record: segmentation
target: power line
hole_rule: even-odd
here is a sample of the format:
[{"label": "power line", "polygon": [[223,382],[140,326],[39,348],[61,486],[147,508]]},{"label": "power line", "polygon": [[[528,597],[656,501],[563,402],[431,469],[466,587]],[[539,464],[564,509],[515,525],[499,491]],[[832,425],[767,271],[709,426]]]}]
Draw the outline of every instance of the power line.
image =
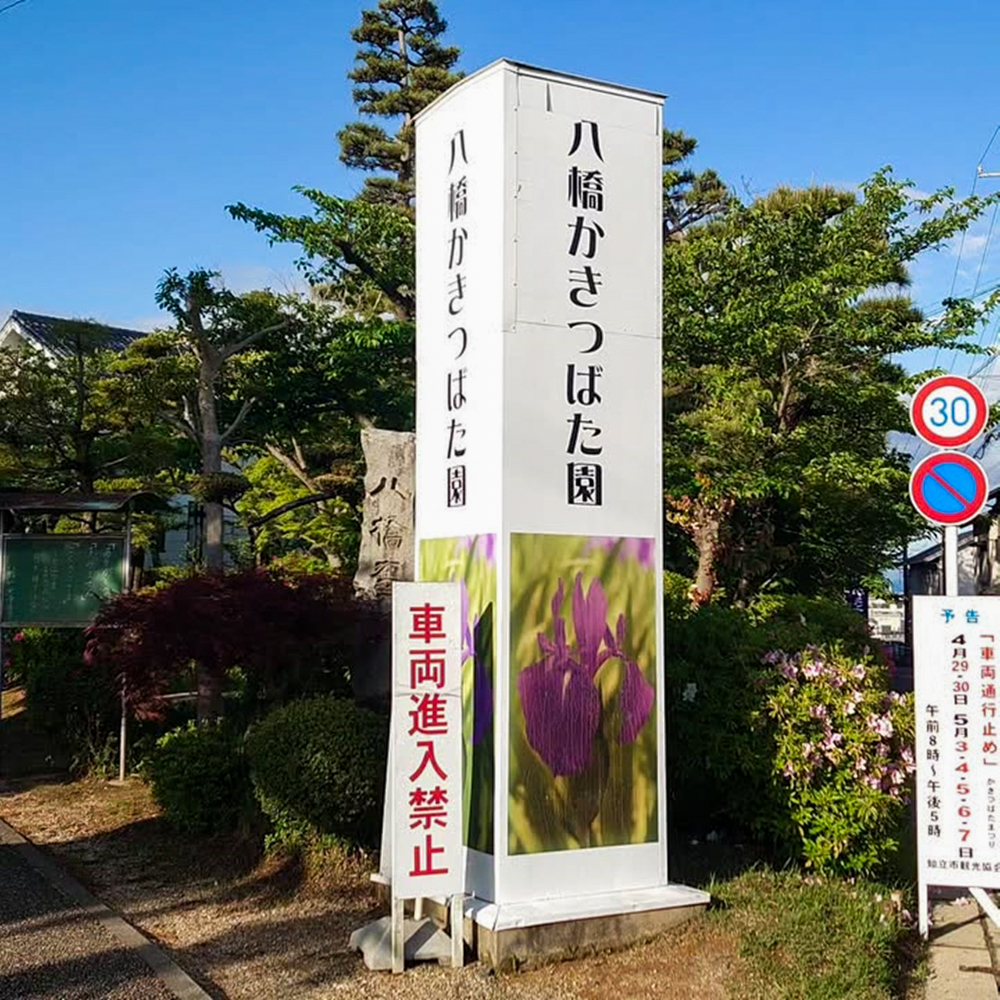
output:
[{"label": "power line", "polygon": [[1,14],[27,1],[25,0],[16,0],[0,8],[0,14]]},{"label": "power line", "polygon": [[[970,198],[975,195],[982,164],[1000,133],[1000,125],[997,125],[990,139],[977,162],[977,169],[970,192]],[[967,229],[963,229],[948,298],[953,298],[964,251]],[[948,369],[953,370],[959,353],[958,349],[953,349]],[[931,367],[936,369],[939,356],[942,349],[939,345],[935,353]]]}]

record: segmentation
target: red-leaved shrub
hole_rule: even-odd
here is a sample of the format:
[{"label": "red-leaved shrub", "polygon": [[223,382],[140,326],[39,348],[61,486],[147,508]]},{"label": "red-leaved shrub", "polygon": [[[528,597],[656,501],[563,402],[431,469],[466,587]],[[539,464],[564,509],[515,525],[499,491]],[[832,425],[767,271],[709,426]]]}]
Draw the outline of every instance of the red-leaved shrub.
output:
[{"label": "red-leaved shrub", "polygon": [[87,633],[86,662],[110,665],[120,680],[124,677],[127,701],[133,714],[141,718],[162,718],[166,704],[162,698],[188,673],[210,678],[220,690],[226,674],[234,668],[242,669],[249,697],[265,706],[303,695],[323,692],[350,693],[349,673],[359,635],[368,633],[373,610],[353,598],[350,580],[323,575],[295,575],[280,571],[253,570],[229,574],[196,574],[163,587],[119,595],[104,606]]}]

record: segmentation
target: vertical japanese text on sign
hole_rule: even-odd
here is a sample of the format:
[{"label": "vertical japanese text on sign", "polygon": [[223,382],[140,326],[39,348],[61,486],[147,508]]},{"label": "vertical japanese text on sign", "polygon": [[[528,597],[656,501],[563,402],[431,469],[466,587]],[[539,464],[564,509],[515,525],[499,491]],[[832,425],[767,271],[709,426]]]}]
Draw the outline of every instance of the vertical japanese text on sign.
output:
[{"label": "vertical japanese text on sign", "polygon": [[[582,354],[600,354],[604,339],[603,329],[595,320],[580,318],[599,305],[603,274],[594,267],[599,261],[601,243],[607,235],[600,219],[604,211],[605,195],[604,163],[600,140],[600,127],[597,121],[580,120],[573,123],[568,154],[568,203],[569,207],[568,272],[568,299],[572,312],[567,324],[570,329],[587,328]],[[571,408],[566,452],[570,459],[567,465],[567,502],[571,505],[601,507],[604,501],[603,466],[598,458],[603,452],[599,416],[602,399],[599,385],[605,371],[601,364],[566,362],[566,403]]]}]

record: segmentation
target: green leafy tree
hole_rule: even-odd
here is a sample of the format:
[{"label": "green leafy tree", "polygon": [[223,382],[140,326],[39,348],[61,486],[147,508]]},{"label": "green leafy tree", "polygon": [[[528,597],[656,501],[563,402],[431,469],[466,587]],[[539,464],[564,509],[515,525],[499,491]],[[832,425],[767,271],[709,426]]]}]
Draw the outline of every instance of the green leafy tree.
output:
[{"label": "green leafy tree", "polygon": [[361,198],[407,210],[413,203],[415,168],[414,116],[461,78],[452,70],[459,57],[459,48],[441,45],[447,26],[432,0],[380,0],[377,8],[363,11],[361,24],[352,31],[352,38],[359,46],[354,69],[347,75],[354,82],[353,97],[361,115],[389,120],[400,125],[394,135],[372,121],[354,121],[340,131],[341,160],[349,166],[382,175],[367,178]]},{"label": "green leafy tree", "polygon": [[992,202],[974,198],[956,203],[947,190],[919,199],[885,168],[862,186],[861,197],[828,188],[781,189],[746,206],[732,201],[718,219],[689,229],[684,239],[667,241],[664,257],[664,465],[668,519],[685,533],[695,552],[695,602],[709,601],[720,582],[731,599],[742,600],[767,587],[785,586],[806,593],[850,587],[890,566],[903,538],[920,530],[907,498],[908,457],[887,447],[887,433],[907,429],[904,396],[921,376],[909,375],[897,359],[921,347],[961,348],[994,302],[978,308],[965,301],[948,302],[942,320],[930,325],[905,293],[907,264],[966,228]]},{"label": "green leafy tree", "polygon": [[[224,506],[247,487],[243,477],[223,470],[223,451],[244,439],[249,415],[263,401],[255,391],[254,362],[259,353],[280,349],[294,321],[283,299],[265,291],[237,295],[220,286],[215,273],[197,269],[183,276],[173,269],[167,271],[157,287],[156,303],[175,318],[173,330],[158,331],[132,345],[115,368],[119,392],[150,419],[158,419],[189,440],[197,451],[198,474],[190,487],[204,506],[203,559],[209,573],[221,573],[224,568]],[[215,717],[221,709],[221,682],[218,675],[199,669],[197,710],[199,721]]]},{"label": "green leafy tree", "polygon": [[199,450],[205,515],[204,560],[209,573],[223,570],[223,447],[236,442],[241,427],[258,400],[254,395],[243,394],[234,413],[226,413],[222,401],[232,405],[235,361],[266,340],[286,328],[289,322],[279,298],[263,292],[239,296],[217,285],[215,273],[196,269],[184,277],[171,268],[158,285],[156,303],[175,318],[176,326],[166,337],[159,335],[149,344],[139,345],[135,354],[147,363],[130,369],[132,377],[153,375],[145,391],[156,394],[162,418],[191,439]]},{"label": "green leafy tree", "polygon": [[[253,455],[243,470],[250,488],[236,501],[236,509],[246,524],[255,555],[261,560],[298,553],[314,556],[331,569],[353,573],[359,542],[355,489],[357,478],[353,453],[325,460],[305,453],[300,445],[293,452],[294,469],[273,453]],[[313,472],[324,466],[331,471]]]},{"label": "green leafy tree", "polygon": [[[247,474],[253,488],[236,505],[254,533],[257,552],[276,552],[296,540],[335,568],[351,572],[356,556],[363,470],[358,431],[359,425],[405,430],[413,427],[414,392],[413,325],[375,317],[366,321],[338,316],[331,306],[316,303],[299,305],[299,314],[308,333],[287,343],[282,351],[260,357],[254,367],[254,380],[266,402],[250,419]],[[267,459],[257,457],[262,449]]]},{"label": "green leafy tree", "polygon": [[415,315],[415,228],[411,217],[391,206],[341,198],[312,189],[297,188],[313,205],[313,215],[291,216],[272,213],[240,203],[227,206],[233,218],[252,224],[257,231],[265,233],[270,243],[293,243],[302,247],[303,254],[296,263],[320,299],[334,303],[347,314],[365,319],[390,314],[400,321],[412,321]]},{"label": "green leafy tree", "polygon": [[27,345],[4,351],[0,368],[0,479],[5,486],[47,490],[93,492],[99,485],[108,488],[124,477],[150,488],[160,465],[173,463],[174,450],[167,433],[147,421],[116,394],[113,370],[118,353],[112,347],[106,327],[86,321],[63,321],[55,331],[62,350],[57,354],[44,353]]}]

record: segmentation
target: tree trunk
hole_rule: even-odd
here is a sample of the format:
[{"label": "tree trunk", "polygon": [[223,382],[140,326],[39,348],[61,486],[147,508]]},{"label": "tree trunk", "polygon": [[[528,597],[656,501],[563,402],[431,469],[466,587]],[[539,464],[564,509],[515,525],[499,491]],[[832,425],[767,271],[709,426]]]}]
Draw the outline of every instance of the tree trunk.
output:
[{"label": "tree trunk", "polygon": [[[200,358],[198,401],[201,431],[202,473],[207,477],[222,472],[221,437],[218,422],[215,387],[220,361],[206,351]],[[220,502],[208,501],[204,503],[204,534],[203,543],[205,567],[209,573],[222,573],[224,568],[223,551],[223,507]],[[222,676],[199,663],[197,682],[197,716],[199,724],[216,718],[221,714],[222,700]]]},{"label": "tree trunk", "polygon": [[716,570],[722,521],[721,517],[715,512],[704,511],[694,526],[692,534],[698,553],[698,564],[694,583],[691,593],[692,604],[696,607],[709,603],[717,586]]},{"label": "tree trunk", "polygon": [[[221,442],[215,394],[215,379],[218,369],[208,358],[202,362],[199,384],[199,413],[201,425],[202,472],[207,477],[219,474],[222,469]],[[206,568],[209,572],[223,572],[223,507],[221,502],[205,501],[204,556]]]}]

